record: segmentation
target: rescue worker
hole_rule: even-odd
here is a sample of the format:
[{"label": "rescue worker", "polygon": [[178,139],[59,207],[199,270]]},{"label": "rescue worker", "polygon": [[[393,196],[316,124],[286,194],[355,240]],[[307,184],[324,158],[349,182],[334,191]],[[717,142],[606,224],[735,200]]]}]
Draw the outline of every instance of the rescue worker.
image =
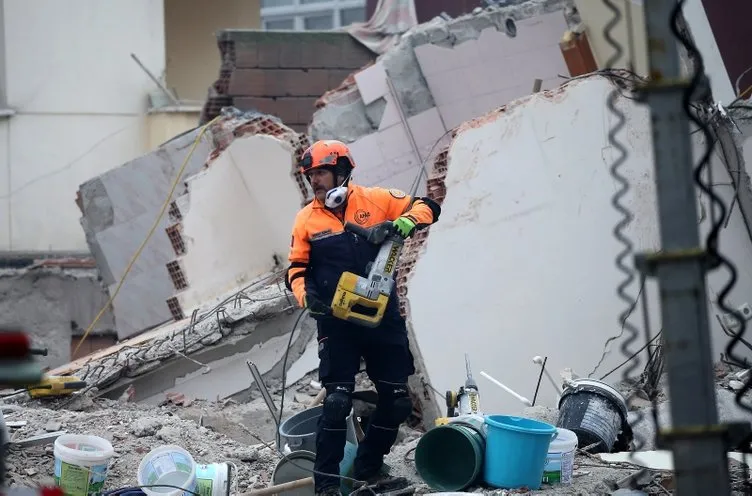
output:
[{"label": "rescue worker", "polygon": [[317,321],[320,380],[326,392],[316,437],[315,488],[318,495],[339,495],[340,478],[324,474],[338,474],[346,441],[346,419],[351,411],[355,377],[360,368],[361,358],[365,359],[367,373],[378,393],[378,402],[356,456],[352,478],[372,484],[379,478],[384,457],[395,442],[399,427],[413,411],[407,385],[408,377],[415,372],[405,321],[399,313],[396,291],[392,293],[383,319],[377,328],[367,328],[331,316],[330,306],[341,274],[347,270],[366,277],[366,265],[376,257],[379,247],[343,229],[345,221],[368,227],[390,221],[404,239],[437,221],[440,214],[440,206],[429,198],[412,198],[399,190],[376,187],[363,187],[352,183],[351,175],[355,165],[347,145],[337,140],[322,140],[315,143],[305,151],[299,165],[314,191],[315,199],[299,211],[294,222],[286,281],[301,307],[306,308]]}]

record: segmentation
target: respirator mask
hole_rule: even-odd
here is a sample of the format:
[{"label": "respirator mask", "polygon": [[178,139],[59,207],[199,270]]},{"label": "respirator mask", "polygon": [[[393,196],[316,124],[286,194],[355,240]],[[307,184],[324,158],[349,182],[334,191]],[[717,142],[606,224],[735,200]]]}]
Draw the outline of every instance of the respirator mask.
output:
[{"label": "respirator mask", "polygon": [[342,205],[345,201],[347,197],[347,193],[348,189],[346,185],[350,178],[352,174],[348,174],[344,181],[339,186],[334,188],[327,191],[324,203],[326,207],[330,209],[334,209]]}]

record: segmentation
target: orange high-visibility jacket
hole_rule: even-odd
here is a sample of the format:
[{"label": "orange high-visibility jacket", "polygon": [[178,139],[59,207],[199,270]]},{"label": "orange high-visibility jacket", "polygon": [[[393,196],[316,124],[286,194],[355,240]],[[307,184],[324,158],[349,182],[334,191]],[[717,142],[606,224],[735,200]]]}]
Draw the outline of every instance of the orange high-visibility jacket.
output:
[{"label": "orange high-visibility jacket", "polygon": [[290,265],[287,272],[286,283],[289,290],[293,292],[300,305],[304,306],[304,297],[307,293],[330,305],[341,274],[346,271],[366,276],[366,265],[374,259],[380,248],[351,233],[344,231],[344,222],[352,222],[366,228],[404,216],[413,221],[418,229],[424,228],[437,221],[441,210],[439,204],[428,198],[413,198],[399,190],[376,187],[366,187],[350,184],[343,219],[339,218],[316,199],[307,205],[297,214],[294,224],[289,255]]}]

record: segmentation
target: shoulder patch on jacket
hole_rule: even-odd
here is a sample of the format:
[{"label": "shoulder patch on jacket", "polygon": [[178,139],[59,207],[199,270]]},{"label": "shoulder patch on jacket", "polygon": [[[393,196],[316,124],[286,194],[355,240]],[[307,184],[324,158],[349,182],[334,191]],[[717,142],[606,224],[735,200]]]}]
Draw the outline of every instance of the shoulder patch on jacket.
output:
[{"label": "shoulder patch on jacket", "polygon": [[398,189],[390,189],[388,190],[391,195],[392,196],[397,199],[401,199],[406,197],[406,193]]}]

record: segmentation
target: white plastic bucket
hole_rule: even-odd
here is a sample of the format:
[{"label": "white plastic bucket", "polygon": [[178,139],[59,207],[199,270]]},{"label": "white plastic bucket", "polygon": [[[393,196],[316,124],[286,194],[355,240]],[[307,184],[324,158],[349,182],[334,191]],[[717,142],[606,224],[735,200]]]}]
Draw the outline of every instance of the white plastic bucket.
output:
[{"label": "white plastic bucket", "polygon": [[578,443],[577,435],[573,432],[567,429],[557,428],[557,436],[552,440],[550,444],[542,478],[542,482],[550,484],[554,484],[559,483],[568,484],[572,482],[574,456]]},{"label": "white plastic bucket", "polygon": [[106,478],[110,460],[114,454],[114,450],[110,442],[100,437],[88,435],[65,434],[57,438],[54,443],[54,476],[55,482],[69,496],[83,496],[101,493]]},{"label": "white plastic bucket", "polygon": [[229,465],[226,463],[213,463],[211,464],[199,464],[196,469],[197,488],[196,492],[203,496],[228,496],[230,493],[230,478]]},{"label": "white plastic bucket", "polygon": [[189,496],[196,488],[196,464],[189,452],[176,445],[165,445],[154,449],[145,455],[138,468],[137,476],[138,486],[148,486],[167,485],[176,487],[142,487],[143,492],[148,496]]}]

